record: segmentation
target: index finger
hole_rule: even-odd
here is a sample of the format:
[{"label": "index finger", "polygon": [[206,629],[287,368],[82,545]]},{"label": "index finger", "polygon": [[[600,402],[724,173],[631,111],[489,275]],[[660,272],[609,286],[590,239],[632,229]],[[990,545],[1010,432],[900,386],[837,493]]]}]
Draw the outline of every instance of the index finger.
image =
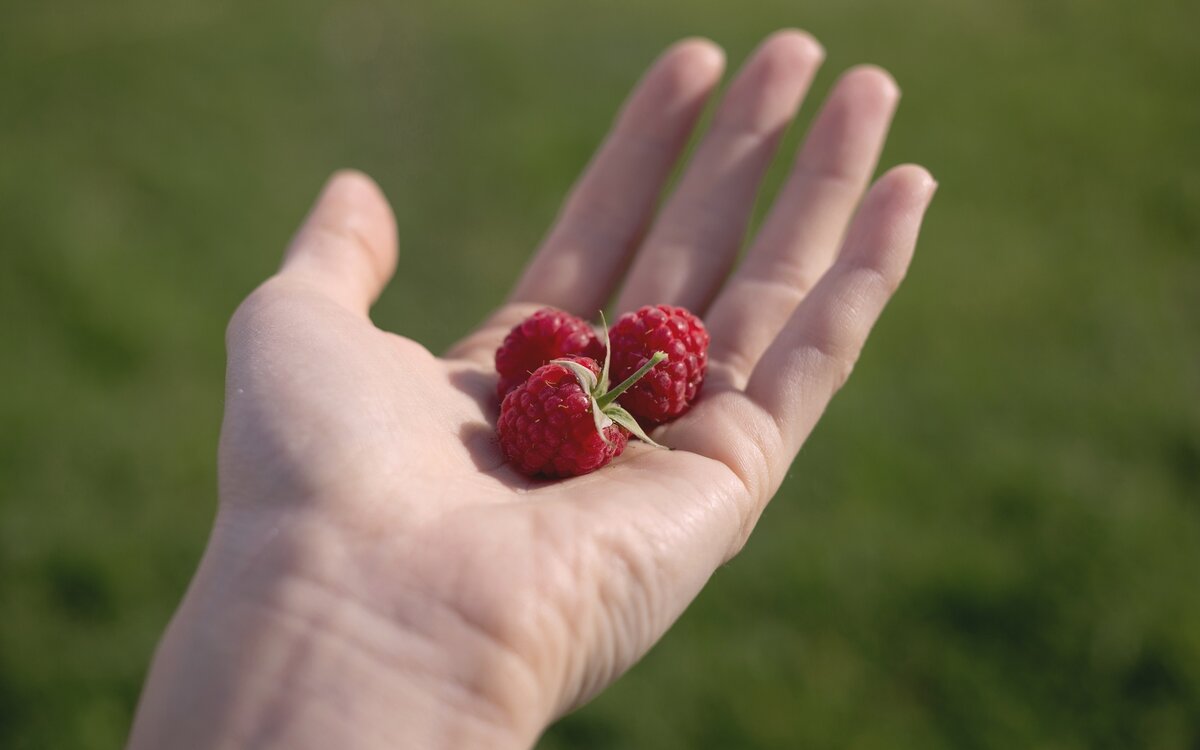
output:
[{"label": "index finger", "polygon": [[611,131],[567,199],[558,220],[515,287],[509,301],[549,305],[590,317],[608,300],[656,206],[661,191],[724,68],[722,50],[708,40],[692,39],[675,44],[657,60],[628,98]]}]

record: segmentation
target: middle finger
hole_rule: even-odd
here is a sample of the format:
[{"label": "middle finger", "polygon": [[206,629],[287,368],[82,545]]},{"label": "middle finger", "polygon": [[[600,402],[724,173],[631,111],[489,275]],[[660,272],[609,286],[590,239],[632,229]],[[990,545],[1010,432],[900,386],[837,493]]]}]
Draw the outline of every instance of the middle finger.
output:
[{"label": "middle finger", "polygon": [[715,114],[712,128],[702,141],[676,192],[671,196],[637,256],[617,303],[618,314],[648,304],[675,304],[701,313],[727,274],[745,234],[759,184],[785,129],[792,119],[825,53],[817,42],[805,32],[790,30],[775,33],[764,41],[739,73]]},{"label": "middle finger", "polygon": [[717,377],[730,377],[732,387],[739,387],[804,296],[833,261],[843,233],[877,163],[899,95],[898,87],[884,70],[863,65],[848,72],[840,80],[815,119],[792,171],[739,269],[722,290],[705,317],[713,342],[709,354]]}]

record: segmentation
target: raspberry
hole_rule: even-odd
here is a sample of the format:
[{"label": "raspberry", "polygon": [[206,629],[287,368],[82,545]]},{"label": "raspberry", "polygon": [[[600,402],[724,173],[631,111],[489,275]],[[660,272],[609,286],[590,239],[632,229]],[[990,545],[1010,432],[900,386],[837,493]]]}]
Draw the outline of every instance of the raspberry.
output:
[{"label": "raspberry", "polygon": [[649,438],[634,417],[616,400],[668,357],[663,351],[655,352],[635,371],[614,388],[609,389],[610,340],[605,329],[604,340],[605,363],[602,369],[593,358],[574,356],[555,359],[540,367],[503,399],[497,429],[500,446],[507,460],[524,474],[564,477],[588,473],[605,465],[624,450],[630,434],[656,447],[662,447]]},{"label": "raspberry", "polygon": [[611,328],[612,353],[610,366],[615,379],[620,380],[641,367],[657,351],[666,352],[668,361],[656,368],[620,397],[620,402],[638,420],[651,426],[674,419],[688,410],[698,394],[706,372],[709,336],[701,320],[684,308],[665,305],[645,307],[622,316]]},{"label": "raspberry", "polygon": [[501,399],[528,378],[532,372],[551,360],[571,355],[579,355],[598,360],[603,358],[604,350],[594,331],[586,321],[563,311],[552,308],[544,308],[537,311],[513,328],[495,353],[495,367],[500,376],[497,392]]},{"label": "raspberry", "polygon": [[[593,414],[593,400],[570,367],[560,360],[540,367],[521,384],[504,398],[497,428],[501,447],[507,460],[519,471],[526,474],[565,477],[587,473],[603,466],[624,450],[628,439],[626,430],[610,419],[602,429]],[[571,361],[583,366],[596,378],[601,373],[598,364],[592,358],[570,357]]]}]

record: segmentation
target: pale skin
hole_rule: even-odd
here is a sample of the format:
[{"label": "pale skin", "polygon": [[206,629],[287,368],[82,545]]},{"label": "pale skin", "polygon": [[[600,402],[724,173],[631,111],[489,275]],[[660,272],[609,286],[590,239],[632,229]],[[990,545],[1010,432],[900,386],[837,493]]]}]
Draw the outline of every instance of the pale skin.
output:
[{"label": "pale skin", "polygon": [[[343,171],[330,179],[286,253],[281,269],[246,300],[229,323],[227,395],[219,458],[219,511],[203,561],[155,656],[129,740],[131,748],[529,748],[551,722],[613,683],[663,635],[721,564],[736,556],[831,398],[851,372],[871,327],[905,274],[935,181],[917,165],[896,166],[870,185],[899,93],[889,75],[865,65],[845,71],[822,104],[764,223],[735,265],[763,173],[825,55],[803,31],[781,31],[767,38],[736,74],[678,184],[656,213],[657,200],[724,70],[722,51],[708,40],[687,39],[666,50],[636,87],[505,304],[440,358],[417,343],[373,326],[367,313],[399,265],[395,221],[381,190],[363,174]],[[703,316],[712,336],[710,371],[695,409],[652,434],[671,451],[634,444],[611,465],[584,477],[552,482],[527,478],[507,468],[492,434],[497,411],[492,354],[511,325],[545,304],[590,318],[615,297],[614,314],[657,302],[682,305]]]}]

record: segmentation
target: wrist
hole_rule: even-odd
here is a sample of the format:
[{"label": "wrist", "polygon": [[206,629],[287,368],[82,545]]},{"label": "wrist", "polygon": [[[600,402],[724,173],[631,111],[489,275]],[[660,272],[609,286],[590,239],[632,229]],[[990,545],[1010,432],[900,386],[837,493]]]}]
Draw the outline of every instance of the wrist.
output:
[{"label": "wrist", "polygon": [[[129,747],[394,748],[527,748],[533,745],[546,720],[524,666],[512,663],[513,655],[490,648],[447,647],[454,633],[427,631],[428,617],[376,609],[355,596],[326,585],[311,557],[322,543],[306,537],[303,544],[278,538],[246,555],[226,535],[215,533],[198,571],[157,652],[139,707]],[[291,559],[302,551],[306,562]]]}]

